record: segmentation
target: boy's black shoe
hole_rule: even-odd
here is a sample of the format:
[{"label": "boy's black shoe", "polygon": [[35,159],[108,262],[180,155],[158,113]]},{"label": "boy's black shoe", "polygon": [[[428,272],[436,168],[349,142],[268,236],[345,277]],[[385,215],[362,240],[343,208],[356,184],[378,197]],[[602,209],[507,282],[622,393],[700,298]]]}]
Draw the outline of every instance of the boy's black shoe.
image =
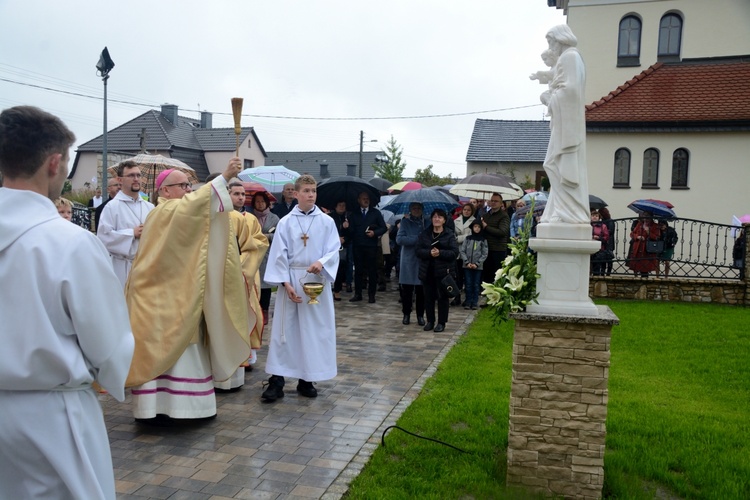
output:
[{"label": "boy's black shoe", "polygon": [[314,387],[312,382],[310,382],[300,379],[297,386],[297,392],[304,397],[313,398],[317,397],[317,391]]},{"label": "boy's black shoe", "polygon": [[273,402],[279,399],[284,397],[283,389],[285,382],[284,377],[272,375],[268,381],[264,386],[268,385],[261,397],[263,402]]}]

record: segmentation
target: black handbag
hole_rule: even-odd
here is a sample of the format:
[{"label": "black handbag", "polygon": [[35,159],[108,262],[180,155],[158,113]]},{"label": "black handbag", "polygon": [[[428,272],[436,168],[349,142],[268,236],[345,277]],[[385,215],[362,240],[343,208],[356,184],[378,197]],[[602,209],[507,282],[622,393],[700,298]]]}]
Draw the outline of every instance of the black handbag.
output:
[{"label": "black handbag", "polygon": [[664,250],[664,240],[649,240],[646,244],[646,253],[662,253]]},{"label": "black handbag", "polygon": [[461,293],[458,286],[449,270],[446,275],[440,282],[440,286],[443,292],[450,298],[456,298]]}]

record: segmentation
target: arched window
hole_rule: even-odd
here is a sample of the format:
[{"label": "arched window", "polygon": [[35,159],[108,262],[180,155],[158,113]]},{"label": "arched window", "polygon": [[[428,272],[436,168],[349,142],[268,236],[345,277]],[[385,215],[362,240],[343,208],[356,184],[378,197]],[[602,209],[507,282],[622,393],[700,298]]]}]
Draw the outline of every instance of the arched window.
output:
[{"label": "arched window", "polygon": [[658,150],[652,148],[644,150],[643,164],[642,187],[647,187],[649,188],[658,187],[658,174],[659,154]]},{"label": "arched window", "polygon": [[632,15],[628,15],[621,20],[619,26],[617,64],[619,66],[639,66],[640,62],[639,58],[640,54],[641,30],[641,20]]},{"label": "arched window", "polygon": [[680,148],[674,151],[672,161],[672,181],[671,188],[688,188],[688,178],[689,154],[687,150],[683,148]]},{"label": "arched window", "polygon": [[671,13],[663,16],[660,22],[658,49],[658,61],[679,61],[681,46],[682,19],[678,14]]},{"label": "arched window", "polygon": [[613,183],[614,187],[629,187],[631,155],[629,149],[621,148],[615,152],[614,161],[614,178]]}]

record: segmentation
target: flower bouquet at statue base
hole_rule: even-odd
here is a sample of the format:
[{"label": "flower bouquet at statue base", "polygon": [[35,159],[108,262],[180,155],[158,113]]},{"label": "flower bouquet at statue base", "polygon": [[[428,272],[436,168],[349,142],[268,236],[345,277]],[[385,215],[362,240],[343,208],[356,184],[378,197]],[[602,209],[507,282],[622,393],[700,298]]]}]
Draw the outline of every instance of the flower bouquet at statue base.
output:
[{"label": "flower bouquet at statue base", "polygon": [[510,253],[496,273],[494,283],[481,283],[483,289],[482,293],[487,299],[487,305],[495,311],[495,321],[500,322],[507,321],[511,313],[524,311],[529,304],[536,303],[539,294],[536,290],[536,281],[540,276],[537,272],[536,254],[530,251],[528,246],[534,214],[533,207],[527,214],[517,237],[511,240],[508,247]]}]

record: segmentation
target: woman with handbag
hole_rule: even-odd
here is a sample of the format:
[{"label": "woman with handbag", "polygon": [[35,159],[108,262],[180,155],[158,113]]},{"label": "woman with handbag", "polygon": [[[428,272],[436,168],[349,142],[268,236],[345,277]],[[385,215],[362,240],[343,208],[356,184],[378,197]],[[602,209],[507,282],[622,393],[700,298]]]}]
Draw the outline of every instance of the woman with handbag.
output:
[{"label": "woman with handbag", "polygon": [[607,253],[608,251],[607,245],[610,237],[608,228],[600,219],[600,215],[598,211],[594,210],[591,213],[592,239],[600,242],[600,249],[591,256],[591,273],[595,276],[602,276],[605,274],[606,264],[608,257]]},{"label": "woman with handbag", "polygon": [[655,243],[660,241],[660,231],[658,225],[653,219],[652,214],[648,212],[644,212],[639,215],[638,220],[630,234],[631,238],[631,249],[626,264],[637,276],[639,273],[642,278],[647,277],[650,272],[654,272],[658,267],[658,261],[657,257],[660,252],[651,242]]},{"label": "woman with handbag", "polygon": [[[460,213],[456,219],[454,219],[456,239],[460,249],[464,239],[472,233],[470,227],[475,220],[474,213],[474,207],[470,203],[466,203],[461,208]],[[456,279],[459,289],[463,289],[465,284],[464,271],[464,265],[459,254],[456,264]],[[451,302],[451,305],[461,305],[461,299],[460,294]],[[466,306],[466,301],[462,304]]]},{"label": "woman with handbag", "polygon": [[[432,226],[423,231],[419,236],[416,250],[416,254],[419,259],[419,277],[423,285],[425,298],[425,310],[427,322],[424,327],[425,331],[443,332],[448,319],[450,294],[458,291],[455,282],[455,263],[459,252],[455,232],[446,229],[447,214],[444,210],[434,209],[431,215]],[[436,301],[438,310],[437,321],[436,325],[435,308]]]}]

